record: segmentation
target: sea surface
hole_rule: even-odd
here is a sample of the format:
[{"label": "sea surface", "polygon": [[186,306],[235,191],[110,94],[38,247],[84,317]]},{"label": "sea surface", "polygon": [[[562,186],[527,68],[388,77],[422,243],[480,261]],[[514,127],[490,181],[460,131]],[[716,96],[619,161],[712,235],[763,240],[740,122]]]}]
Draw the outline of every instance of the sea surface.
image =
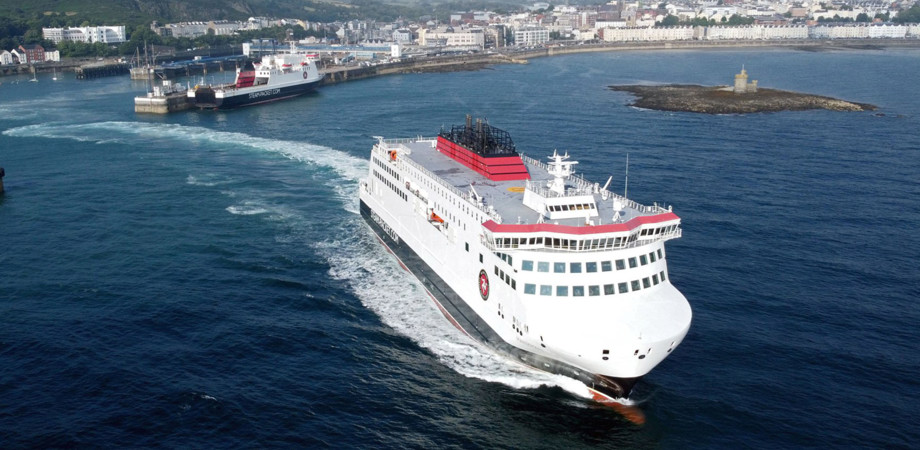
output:
[{"label": "sea surface", "polygon": [[[610,52],[553,57],[469,72],[397,75],[327,86],[304,98],[225,112],[191,111],[162,116],[134,114],[132,98],[148,88],[123,76],[93,80],[0,78],[0,165],[6,169],[6,194],[0,198],[0,447],[164,448],[677,448],[916,447],[920,441],[920,267],[920,50],[803,51],[762,50]],[[683,345],[639,383],[631,400],[648,418],[643,427],[586,399],[584,387],[567,379],[525,370],[471,343],[444,320],[419,285],[382,249],[358,216],[356,193],[374,137],[434,136],[442,126],[462,123],[469,113],[509,132],[520,150],[539,159],[557,149],[571,153],[581,173],[622,193],[629,154],[629,196],[642,203],[669,204],[683,220],[684,236],[667,244],[672,282],[687,296],[695,315]],[[717,116],[643,110],[628,106],[630,94],[606,89],[612,84],[729,84],[742,65],[760,86],[826,95],[879,106],[874,113],[816,111]]]}]

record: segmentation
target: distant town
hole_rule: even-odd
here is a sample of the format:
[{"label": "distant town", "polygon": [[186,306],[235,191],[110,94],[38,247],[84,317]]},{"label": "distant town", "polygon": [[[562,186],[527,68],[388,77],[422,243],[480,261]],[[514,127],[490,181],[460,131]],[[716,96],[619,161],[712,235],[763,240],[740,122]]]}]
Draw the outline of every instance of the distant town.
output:
[{"label": "distant town", "polygon": [[733,1],[729,0],[649,3],[622,0],[594,6],[565,6],[537,3],[524,11],[501,14],[489,11],[456,12],[445,21],[427,17],[383,23],[370,19],[327,23],[314,22],[305,19],[252,17],[245,21],[220,20],[161,24],[153,21],[148,30],[136,29],[130,36],[124,24],[41,29],[41,42],[21,44],[14,48],[0,50],[0,65],[33,65],[60,61],[62,57],[86,56],[87,48],[99,50],[106,56],[136,54],[139,35],[144,35],[144,43],[160,40],[200,47],[215,42],[233,43],[233,36],[252,36],[263,30],[284,30],[284,40],[294,40],[304,45],[398,46],[403,49],[399,54],[430,54],[478,52],[509,47],[519,49],[586,44],[687,41],[742,41],[859,39],[874,40],[897,40],[920,39],[920,5],[871,1],[796,2],[778,1]]}]

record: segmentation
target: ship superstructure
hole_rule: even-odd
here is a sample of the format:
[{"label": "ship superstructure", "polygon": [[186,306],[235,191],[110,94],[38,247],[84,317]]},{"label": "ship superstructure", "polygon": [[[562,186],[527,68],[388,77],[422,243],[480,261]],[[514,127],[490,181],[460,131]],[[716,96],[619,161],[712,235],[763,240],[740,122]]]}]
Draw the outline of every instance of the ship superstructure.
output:
[{"label": "ship superstructure", "polygon": [[555,151],[544,161],[519,154],[508,133],[467,116],[466,124],[442,131],[436,138],[379,139],[371,151],[369,176],[360,185],[360,212],[378,237],[421,282],[447,318],[469,336],[529,366],[581,380],[600,402],[628,396],[635,382],[668,356],[680,343],[689,329],[692,314],[688,302],[669,280],[664,242],[681,236],[680,219],[669,207],[640,205],[574,173],[576,161]]},{"label": "ship superstructure", "polygon": [[205,109],[226,109],[274,101],[302,95],[315,89],[323,79],[316,66],[317,55],[296,53],[293,44],[289,53],[280,53],[263,56],[261,61],[254,64],[248,63],[243,67],[237,69],[235,83],[216,86],[198,85],[188,91],[188,96],[195,106]]}]

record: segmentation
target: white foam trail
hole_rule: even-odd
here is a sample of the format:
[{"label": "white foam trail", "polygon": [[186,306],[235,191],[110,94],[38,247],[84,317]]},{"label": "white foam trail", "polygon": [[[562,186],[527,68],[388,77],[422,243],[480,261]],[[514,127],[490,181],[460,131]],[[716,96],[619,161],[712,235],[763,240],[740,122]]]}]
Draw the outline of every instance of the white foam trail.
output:
[{"label": "white foam trail", "polygon": [[232,214],[239,215],[253,215],[264,214],[269,212],[269,210],[261,207],[251,205],[247,205],[243,204],[245,205],[230,206],[225,209]]},{"label": "white foam trail", "polygon": [[330,276],[348,282],[364,305],[377,313],[383,322],[435,354],[441,362],[462,375],[522,389],[531,389],[543,386],[557,386],[579,397],[590,398],[590,393],[585,385],[574,379],[539,371],[498,355],[477,343],[454,327],[444,318],[417,279],[400,268],[393,257],[380,245],[358,217],[349,220],[344,229],[350,239],[320,243],[315,246],[328,260],[331,266]]}]

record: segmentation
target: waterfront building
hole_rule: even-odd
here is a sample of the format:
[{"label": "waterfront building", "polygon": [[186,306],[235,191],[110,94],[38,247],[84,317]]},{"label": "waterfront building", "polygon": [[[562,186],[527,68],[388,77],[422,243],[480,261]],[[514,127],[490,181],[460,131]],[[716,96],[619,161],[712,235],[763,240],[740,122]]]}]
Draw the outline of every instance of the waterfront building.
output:
[{"label": "waterfront building", "polygon": [[649,41],[673,41],[690,40],[694,39],[694,28],[689,26],[676,26],[674,27],[641,27],[619,28],[607,28],[599,30],[598,35],[600,39],[606,42],[626,42]]},{"label": "waterfront building", "polygon": [[546,27],[532,26],[525,26],[514,30],[514,34],[515,44],[519,46],[531,46],[543,44],[549,41],[549,31]]},{"label": "waterfront building", "polygon": [[35,44],[23,44],[18,47],[18,51],[20,64],[33,64],[43,62],[45,61],[44,56],[45,50],[41,45]]},{"label": "waterfront building", "polygon": [[13,56],[9,51],[3,50],[4,51],[0,51],[0,65],[10,65],[14,63]]},{"label": "waterfront building", "polygon": [[484,36],[482,28],[472,28],[457,30],[445,27],[436,30],[420,29],[418,42],[420,46],[427,46],[432,44],[432,42],[437,42],[436,45],[484,48]]},{"label": "waterfront building", "polygon": [[56,50],[46,51],[44,53],[44,61],[47,62],[60,62],[60,54],[59,50],[54,49]]},{"label": "waterfront building", "polygon": [[907,36],[908,26],[904,25],[888,24],[874,24],[869,26],[868,35],[869,38],[897,38],[902,39]]},{"label": "waterfront building", "polygon": [[393,31],[393,38],[394,42],[404,44],[408,44],[412,42],[412,33],[409,29],[405,28],[401,28]]},{"label": "waterfront building", "polygon": [[57,28],[42,28],[44,39],[50,40],[56,44],[64,41],[90,43],[100,43],[113,44],[125,42],[126,40],[125,26],[97,26],[93,27],[79,27]]}]

